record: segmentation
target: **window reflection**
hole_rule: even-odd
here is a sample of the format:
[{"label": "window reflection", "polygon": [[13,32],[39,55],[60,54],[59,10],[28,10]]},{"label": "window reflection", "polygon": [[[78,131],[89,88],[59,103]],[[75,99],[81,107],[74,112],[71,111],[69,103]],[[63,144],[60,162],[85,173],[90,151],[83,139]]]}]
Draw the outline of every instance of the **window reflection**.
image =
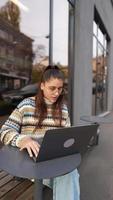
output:
[{"label": "window reflection", "polygon": [[[1,87],[5,89],[16,89],[28,84],[33,81],[38,81],[39,73],[43,68],[48,65],[49,49],[49,6],[50,0],[30,0],[26,1],[24,0],[18,1],[14,1],[18,4],[14,4],[12,0],[0,0],[0,79]],[[64,0],[60,1],[61,0],[54,0],[54,5],[53,9],[54,13],[53,19],[54,27],[53,50],[53,62],[62,66],[66,69],[66,74],[67,72],[68,43],[67,45],[68,39],[68,2]]]},{"label": "window reflection", "polygon": [[96,24],[96,22],[94,22],[93,25],[93,58],[92,62],[93,68],[93,79],[92,100],[93,98],[92,105],[92,113],[93,115],[97,115],[98,114],[106,111],[107,109],[107,75],[108,71],[107,62],[107,55],[108,51],[107,46],[107,42],[106,35],[102,33],[100,24]]}]

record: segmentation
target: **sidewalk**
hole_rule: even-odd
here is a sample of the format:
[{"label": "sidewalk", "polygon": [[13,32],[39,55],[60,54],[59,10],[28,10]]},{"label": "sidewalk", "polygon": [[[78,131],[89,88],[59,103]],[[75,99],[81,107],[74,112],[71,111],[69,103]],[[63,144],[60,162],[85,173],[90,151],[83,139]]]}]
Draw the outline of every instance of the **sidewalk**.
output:
[{"label": "sidewalk", "polygon": [[[99,145],[93,147],[93,149],[85,155],[82,161],[80,168],[80,175],[81,195],[81,200],[113,200],[113,123],[108,123],[110,124],[101,124],[100,126]],[[110,120],[113,119],[113,112],[109,114],[111,115],[107,115],[106,118],[110,118]]]}]

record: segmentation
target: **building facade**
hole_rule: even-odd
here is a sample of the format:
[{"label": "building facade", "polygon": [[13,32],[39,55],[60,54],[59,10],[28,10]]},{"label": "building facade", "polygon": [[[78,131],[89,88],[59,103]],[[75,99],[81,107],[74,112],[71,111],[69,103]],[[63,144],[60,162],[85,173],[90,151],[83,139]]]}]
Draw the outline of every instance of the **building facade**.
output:
[{"label": "building facade", "polygon": [[84,115],[97,115],[104,114],[113,109],[113,1],[111,0],[75,0],[75,7],[70,7],[70,19],[69,26],[70,33],[69,40],[70,44],[69,51],[69,56],[72,58],[69,60],[70,86],[71,95],[70,105],[71,115],[73,124],[77,124],[80,122],[80,118]]},{"label": "building facade", "polygon": [[2,18],[0,16],[0,89],[15,89],[20,87],[24,85],[29,82],[30,82],[31,77],[32,65],[33,55],[32,48],[32,44],[33,40],[26,35],[15,29],[15,28]]}]

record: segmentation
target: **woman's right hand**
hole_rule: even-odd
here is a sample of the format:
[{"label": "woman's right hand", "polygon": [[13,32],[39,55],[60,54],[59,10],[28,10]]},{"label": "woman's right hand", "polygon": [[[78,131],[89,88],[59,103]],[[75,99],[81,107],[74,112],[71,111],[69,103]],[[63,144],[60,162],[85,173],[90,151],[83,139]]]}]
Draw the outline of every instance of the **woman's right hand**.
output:
[{"label": "woman's right hand", "polygon": [[30,157],[33,157],[35,154],[35,157],[37,157],[39,152],[40,145],[37,143],[39,142],[37,142],[30,137],[26,137],[22,138],[19,142],[18,147],[19,147],[21,152],[23,149],[27,149],[27,151]]}]

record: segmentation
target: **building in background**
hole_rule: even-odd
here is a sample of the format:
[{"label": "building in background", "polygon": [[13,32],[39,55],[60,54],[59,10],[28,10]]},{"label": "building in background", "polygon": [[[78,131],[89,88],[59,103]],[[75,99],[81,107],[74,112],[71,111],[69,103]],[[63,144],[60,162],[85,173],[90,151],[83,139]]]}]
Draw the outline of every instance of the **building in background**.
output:
[{"label": "building in background", "polygon": [[5,20],[4,21],[2,17],[0,17],[0,89],[14,89],[19,88],[24,85],[31,81],[32,64],[33,58],[32,44],[33,40],[31,38],[17,30]]},{"label": "building in background", "polygon": [[[65,71],[65,72],[69,78],[67,82],[69,87],[68,89],[69,107],[72,124],[76,125],[80,122],[80,118],[84,115],[89,115],[87,116],[104,114],[104,115],[113,109],[113,22],[113,0],[85,0],[64,1],[69,3],[69,20],[65,19],[65,24],[62,17],[63,10],[67,9],[67,4],[64,8],[64,4],[62,0],[62,10],[58,9],[59,4],[58,0],[55,0],[54,3],[58,3],[57,6],[53,6],[54,17],[53,18],[53,26],[54,30],[53,33],[54,37],[53,44],[53,54],[58,53],[63,57],[64,50],[60,53],[64,43],[68,41],[68,51],[66,50],[69,63],[64,64],[69,67]],[[32,50],[32,39],[18,31],[0,18],[0,87],[11,88],[15,88],[28,82],[31,80],[31,75],[33,55]],[[46,38],[45,35],[48,35],[49,43],[51,38],[48,32],[48,24],[50,10],[46,8],[49,3],[45,6],[45,3],[39,11],[40,6],[30,6],[30,1],[26,1],[25,4],[31,12],[24,13],[27,18],[23,24],[23,32],[28,33],[34,40],[35,46],[37,47],[35,53],[35,61],[34,63],[32,81],[35,82],[40,76],[40,70],[48,64],[48,56],[42,51],[47,41],[44,39],[45,43],[41,44],[42,38]],[[58,30],[58,35],[61,28],[63,35],[60,39],[56,40],[57,36],[56,33]],[[41,5],[41,1],[34,0],[35,5]],[[64,32],[64,24],[68,25],[68,31]],[[55,55],[54,58],[53,63],[60,63],[59,57],[56,62]],[[30,26],[26,28],[29,23],[29,19],[31,20]],[[67,37],[63,37],[65,33]],[[36,14],[41,14],[43,15],[33,15]],[[37,22],[37,27],[35,22],[35,21]],[[23,16],[21,23],[24,18]],[[57,15],[55,14],[57,10]]]}]

